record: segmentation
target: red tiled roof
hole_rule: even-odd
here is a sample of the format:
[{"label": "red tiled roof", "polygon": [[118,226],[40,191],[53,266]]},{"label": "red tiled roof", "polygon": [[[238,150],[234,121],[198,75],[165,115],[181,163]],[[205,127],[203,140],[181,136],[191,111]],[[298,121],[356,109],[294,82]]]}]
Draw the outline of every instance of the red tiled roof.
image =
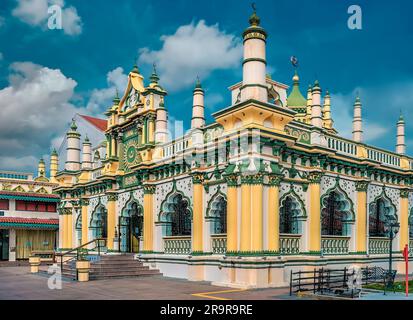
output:
[{"label": "red tiled roof", "polygon": [[59,219],[43,219],[31,218],[11,217],[0,217],[0,223],[29,224],[41,224],[54,225],[58,225],[59,223]]},{"label": "red tiled roof", "polygon": [[107,128],[107,120],[102,119],[89,116],[84,115],[80,115],[80,116],[93,125],[98,129],[101,131],[105,131]]},{"label": "red tiled roof", "polygon": [[7,191],[0,191],[0,195],[8,195],[13,196],[17,195],[26,197],[45,198],[52,198],[57,199],[61,198],[58,195],[54,194],[33,193],[25,192]]}]

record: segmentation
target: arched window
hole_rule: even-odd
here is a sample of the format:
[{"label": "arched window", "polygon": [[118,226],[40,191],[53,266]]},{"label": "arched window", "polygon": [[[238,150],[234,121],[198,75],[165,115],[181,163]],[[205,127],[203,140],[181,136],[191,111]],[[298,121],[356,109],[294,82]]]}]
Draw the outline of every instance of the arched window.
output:
[{"label": "arched window", "polygon": [[223,195],[219,194],[219,195],[213,197],[211,200],[208,211],[208,217],[213,219],[213,234],[225,234],[227,231],[227,201]]},{"label": "arched window", "polygon": [[372,206],[371,204],[369,219],[369,235],[373,237],[384,237],[386,236],[385,231],[385,224],[387,219],[386,214],[387,216],[386,204],[383,198],[378,198]]},{"label": "arched window", "polygon": [[347,215],[343,211],[343,203],[340,199],[340,195],[336,192],[332,191],[325,200],[325,205],[322,211],[321,223],[322,227],[322,235],[339,236],[345,235],[346,231],[344,227],[344,223]]},{"label": "arched window", "polygon": [[92,215],[92,220],[90,226],[94,231],[94,237],[97,238],[107,238],[107,211],[105,207],[100,205]]},{"label": "arched window", "polygon": [[409,217],[409,239],[413,239],[413,215],[412,213],[413,209],[412,209],[410,214]]},{"label": "arched window", "polygon": [[188,201],[183,198],[181,194],[177,194],[173,199],[173,201],[171,204],[171,230],[172,236],[178,236],[191,235],[191,216],[190,211],[188,207]]},{"label": "arched window", "polygon": [[282,203],[282,205],[280,209],[280,228],[279,232],[283,234],[297,234],[299,233],[298,226],[298,222],[295,205],[293,198],[289,196],[288,195]]}]

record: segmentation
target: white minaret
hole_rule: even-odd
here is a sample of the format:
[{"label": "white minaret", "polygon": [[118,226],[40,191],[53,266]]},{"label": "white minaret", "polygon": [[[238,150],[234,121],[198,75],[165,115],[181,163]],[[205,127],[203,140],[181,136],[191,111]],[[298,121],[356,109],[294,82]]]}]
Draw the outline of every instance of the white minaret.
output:
[{"label": "white minaret", "polygon": [[318,80],[316,80],[314,85],[312,89],[312,98],[311,119],[311,124],[316,127],[321,128],[322,128],[323,122],[322,116],[321,97],[321,88],[320,88]]},{"label": "white minaret", "polygon": [[356,142],[362,142],[363,140],[362,118],[362,106],[359,95],[358,95],[354,104],[354,108],[353,129],[353,140]]},{"label": "white minaret", "polygon": [[73,118],[71,124],[70,129],[67,133],[67,149],[66,147],[67,154],[67,158],[65,164],[65,170],[70,171],[79,171],[81,166],[80,163],[80,135],[77,131],[77,126]]},{"label": "white minaret", "polygon": [[266,81],[266,43],[267,33],[260,25],[260,19],[256,14],[255,9],[249,20],[250,26],[243,33],[244,46],[243,65],[243,78],[241,90],[241,101],[252,99],[258,100],[264,102],[268,102],[268,95]]},{"label": "white minaret", "polygon": [[86,136],[84,141],[82,145],[82,163],[81,168],[84,169],[91,169],[92,167],[92,146],[87,136]]},{"label": "white minaret", "polygon": [[193,92],[193,101],[192,114],[191,127],[192,129],[199,128],[203,127],[205,125],[204,106],[204,92],[198,77],[197,82],[195,88]]},{"label": "white minaret", "polygon": [[168,117],[167,110],[165,109],[163,97],[162,99],[160,103],[159,102],[159,106],[156,110],[155,132],[155,143],[164,143],[168,141]]},{"label": "white minaret", "polygon": [[405,134],[405,123],[402,115],[401,113],[398,121],[397,124],[397,136],[396,153],[403,155],[407,154],[406,153]]},{"label": "white minaret", "polygon": [[307,102],[306,115],[306,119],[307,123],[311,124],[311,119],[312,101],[312,87],[310,83],[307,93]]},{"label": "white minaret", "polygon": [[333,121],[331,115],[331,98],[329,93],[327,89],[324,99],[323,114],[323,126],[328,129],[332,129],[333,125]]}]

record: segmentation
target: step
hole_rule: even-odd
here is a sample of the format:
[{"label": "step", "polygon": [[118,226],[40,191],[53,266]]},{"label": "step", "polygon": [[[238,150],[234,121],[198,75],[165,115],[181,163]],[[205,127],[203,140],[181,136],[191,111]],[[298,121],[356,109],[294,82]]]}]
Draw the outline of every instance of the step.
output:
[{"label": "step", "polygon": [[159,271],[155,270],[147,270],[149,271],[141,272],[124,272],[112,273],[94,274],[90,274],[90,279],[97,280],[105,279],[110,278],[117,278],[132,277],[151,276],[158,275],[162,275]]},{"label": "step", "polygon": [[120,265],[125,264],[132,264],[130,263],[137,264],[144,264],[140,261],[134,260],[116,260],[113,259],[109,260],[102,260],[94,262],[91,263],[95,265],[100,264],[116,264]]},{"label": "step", "polygon": [[121,268],[116,267],[118,266],[106,265],[102,265],[98,266],[91,266],[91,268],[90,269],[94,271],[102,271],[110,269],[117,270],[147,270],[150,268],[147,266],[140,266],[134,265],[124,266]]}]

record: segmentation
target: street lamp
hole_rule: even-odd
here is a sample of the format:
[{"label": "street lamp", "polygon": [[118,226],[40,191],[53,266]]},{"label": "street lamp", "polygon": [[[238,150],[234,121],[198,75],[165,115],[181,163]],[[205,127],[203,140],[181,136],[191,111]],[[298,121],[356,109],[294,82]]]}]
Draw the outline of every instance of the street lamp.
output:
[{"label": "street lamp", "polygon": [[[384,225],[384,229],[385,233],[389,235],[389,241],[390,239],[389,246],[389,269],[388,273],[389,279],[390,279],[392,272],[392,243],[394,238],[397,234],[399,232],[400,224],[396,221],[395,217],[389,217]],[[390,281],[388,281],[387,285],[390,285]]]}]

